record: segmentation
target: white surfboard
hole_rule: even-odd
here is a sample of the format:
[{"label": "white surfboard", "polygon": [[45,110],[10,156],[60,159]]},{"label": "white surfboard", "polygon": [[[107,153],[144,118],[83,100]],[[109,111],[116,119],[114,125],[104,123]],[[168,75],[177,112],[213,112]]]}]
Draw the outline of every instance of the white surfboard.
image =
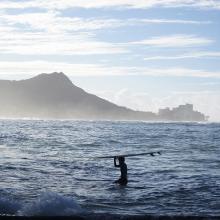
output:
[{"label": "white surfboard", "polygon": [[117,155],[111,156],[113,155],[105,156],[100,156],[94,158],[98,159],[104,159],[118,157],[131,157],[138,156],[147,155],[154,156],[161,155],[161,152],[160,151],[157,151],[153,152],[148,152],[133,154],[129,154]]}]

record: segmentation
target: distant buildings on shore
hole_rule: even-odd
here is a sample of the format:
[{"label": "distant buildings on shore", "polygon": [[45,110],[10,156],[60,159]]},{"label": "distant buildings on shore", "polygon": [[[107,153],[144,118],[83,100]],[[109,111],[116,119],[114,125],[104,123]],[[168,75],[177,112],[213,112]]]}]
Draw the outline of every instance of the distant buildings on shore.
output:
[{"label": "distant buildings on shore", "polygon": [[178,107],[171,109],[169,108],[159,109],[158,116],[160,120],[177,121],[206,121],[208,120],[208,116],[206,116],[203,114],[197,111],[194,111],[193,109],[193,105],[191,104],[186,104],[184,105],[179,105]]}]

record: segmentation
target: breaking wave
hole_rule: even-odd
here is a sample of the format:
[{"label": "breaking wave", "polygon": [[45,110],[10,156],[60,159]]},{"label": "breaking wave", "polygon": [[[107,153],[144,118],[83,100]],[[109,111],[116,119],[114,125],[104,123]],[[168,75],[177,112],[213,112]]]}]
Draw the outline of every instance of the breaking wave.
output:
[{"label": "breaking wave", "polygon": [[43,192],[35,201],[31,202],[18,202],[11,199],[3,198],[0,199],[0,215],[7,215],[28,216],[70,216],[79,214],[86,213],[86,210],[82,209],[73,198],[68,197],[52,192]]},{"label": "breaking wave", "polygon": [[9,215],[13,215],[17,213],[18,211],[19,209],[20,211],[21,205],[19,203],[11,199],[6,198],[2,197],[0,199],[0,215],[8,214]]}]

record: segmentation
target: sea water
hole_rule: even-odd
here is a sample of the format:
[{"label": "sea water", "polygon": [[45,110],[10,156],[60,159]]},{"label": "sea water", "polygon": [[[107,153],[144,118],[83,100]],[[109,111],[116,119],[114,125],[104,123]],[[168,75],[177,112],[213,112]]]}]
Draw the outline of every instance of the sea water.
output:
[{"label": "sea water", "polygon": [[[211,216],[220,215],[220,123],[166,123],[91,121],[11,120],[0,120],[0,214],[27,215],[72,215],[82,213],[106,213],[128,215],[189,215]],[[149,155],[125,158],[128,168],[128,177],[129,181],[127,187],[121,187],[113,183],[120,175],[119,169],[114,167],[113,159],[98,159],[94,157],[102,156],[139,153],[152,151],[161,151],[162,155],[153,157]]]}]

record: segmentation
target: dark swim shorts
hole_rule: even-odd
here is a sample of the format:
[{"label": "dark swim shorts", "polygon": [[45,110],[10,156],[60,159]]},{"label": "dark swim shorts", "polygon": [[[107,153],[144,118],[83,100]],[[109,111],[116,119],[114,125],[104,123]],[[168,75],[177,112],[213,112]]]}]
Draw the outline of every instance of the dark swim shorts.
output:
[{"label": "dark swim shorts", "polygon": [[118,180],[114,182],[119,184],[121,185],[125,185],[123,186],[127,185],[127,181],[128,183],[127,179],[120,179],[122,178],[118,179]]}]

